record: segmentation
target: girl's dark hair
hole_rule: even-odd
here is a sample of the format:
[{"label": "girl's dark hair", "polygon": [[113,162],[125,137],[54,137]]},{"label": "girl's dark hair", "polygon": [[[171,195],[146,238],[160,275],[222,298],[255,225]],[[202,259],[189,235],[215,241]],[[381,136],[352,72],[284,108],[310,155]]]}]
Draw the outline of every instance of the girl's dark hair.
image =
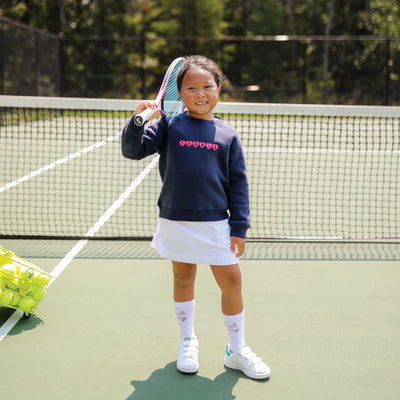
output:
[{"label": "girl's dark hair", "polygon": [[214,61],[205,57],[201,55],[193,55],[185,57],[183,63],[178,72],[177,77],[177,88],[179,92],[181,90],[182,84],[184,77],[188,70],[194,67],[198,67],[208,71],[212,74],[216,82],[217,86],[222,86],[224,80],[224,76]]}]

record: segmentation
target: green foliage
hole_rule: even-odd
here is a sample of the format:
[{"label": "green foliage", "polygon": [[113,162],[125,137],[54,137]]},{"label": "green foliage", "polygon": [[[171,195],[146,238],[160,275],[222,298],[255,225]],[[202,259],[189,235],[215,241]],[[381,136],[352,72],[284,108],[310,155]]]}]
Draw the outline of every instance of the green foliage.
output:
[{"label": "green foliage", "polygon": [[[175,57],[187,54],[199,53],[215,59],[227,77],[222,99],[279,102],[322,102],[324,54],[328,54],[328,74],[326,81],[329,102],[378,104],[390,102],[400,104],[399,76],[400,66],[400,4],[394,0],[302,0],[46,0],[8,0],[1,3],[0,14],[43,30],[57,34],[62,31],[64,96],[140,98],[144,95],[150,97],[156,93],[167,65]],[[397,37],[397,40],[366,40],[332,41],[324,48],[324,42],[315,40],[282,41],[242,40],[236,37],[268,35],[324,35],[329,19],[329,6],[333,1],[334,7],[330,29],[330,35],[375,35]],[[243,90],[247,87],[259,85],[260,90],[255,92]]]}]

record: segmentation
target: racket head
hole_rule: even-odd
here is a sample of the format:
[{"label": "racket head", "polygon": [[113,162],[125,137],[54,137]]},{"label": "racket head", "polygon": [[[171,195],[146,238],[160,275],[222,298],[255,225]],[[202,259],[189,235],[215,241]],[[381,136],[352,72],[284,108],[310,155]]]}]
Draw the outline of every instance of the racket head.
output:
[{"label": "racket head", "polygon": [[159,108],[164,112],[166,116],[172,116],[177,114],[183,111],[185,107],[179,96],[177,86],[177,74],[185,58],[179,57],[172,61],[164,77],[163,81],[156,99],[156,102]]},{"label": "racket head", "polygon": [[[178,71],[184,60],[184,58],[180,57],[173,60],[166,72],[161,86],[155,100],[157,107],[163,112],[165,116],[171,116],[183,112],[185,108],[184,104],[181,100],[178,93],[176,80]],[[151,117],[155,110],[148,108],[139,114],[134,116],[134,123],[138,126],[142,126]]]}]

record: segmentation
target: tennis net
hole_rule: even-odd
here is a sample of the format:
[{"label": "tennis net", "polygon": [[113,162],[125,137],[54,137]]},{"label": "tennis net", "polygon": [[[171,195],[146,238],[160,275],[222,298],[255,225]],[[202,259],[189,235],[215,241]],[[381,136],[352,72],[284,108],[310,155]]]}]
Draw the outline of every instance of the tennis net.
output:
[{"label": "tennis net", "polygon": [[[250,188],[252,226],[248,233],[248,239],[341,240],[377,240],[400,239],[400,107],[325,106],[231,103],[220,103],[215,111],[239,133],[246,156]],[[123,159],[120,149],[120,132],[139,102],[130,100],[110,100],[0,96],[0,238],[55,238],[148,239],[153,235],[158,217],[157,200],[161,185],[156,156],[139,161]]]}]

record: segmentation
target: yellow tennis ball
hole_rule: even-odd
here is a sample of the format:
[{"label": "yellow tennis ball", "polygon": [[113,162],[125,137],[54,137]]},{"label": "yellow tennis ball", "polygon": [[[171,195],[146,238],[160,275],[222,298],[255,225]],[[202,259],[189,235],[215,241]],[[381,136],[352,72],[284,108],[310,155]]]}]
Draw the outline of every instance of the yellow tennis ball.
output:
[{"label": "yellow tennis ball", "polygon": [[22,277],[23,279],[28,281],[32,280],[32,279],[34,276],[35,271],[32,269],[25,269],[22,273]]},{"label": "yellow tennis ball", "polygon": [[6,283],[7,283],[6,279],[2,278],[1,276],[0,279],[0,289],[4,289],[6,287]]},{"label": "yellow tennis ball", "polygon": [[11,279],[7,280],[7,287],[12,290],[17,290],[18,288],[18,280],[16,279]]},{"label": "yellow tennis ball", "polygon": [[28,281],[22,280],[20,277],[19,282],[19,288],[21,289],[25,289],[31,286],[31,282],[26,282]]},{"label": "yellow tennis ball", "polygon": [[43,288],[38,288],[33,292],[32,296],[36,301],[40,301],[44,299],[45,298],[47,294],[47,290]]},{"label": "yellow tennis ball", "polygon": [[33,278],[33,282],[38,286],[42,287],[46,286],[49,282],[50,278],[47,274],[41,273],[36,273]]},{"label": "yellow tennis ball", "polygon": [[1,295],[0,301],[5,305],[10,305],[12,302],[14,298],[14,293],[10,290],[2,290]]},{"label": "yellow tennis ball", "polygon": [[7,277],[11,276],[15,276],[16,274],[16,269],[14,265],[10,263],[9,263],[2,265],[0,269],[2,273],[3,276]]},{"label": "yellow tennis ball", "polygon": [[18,273],[21,278],[25,277],[24,276],[24,274],[28,269],[28,268],[24,266],[20,266]]},{"label": "yellow tennis ball", "polygon": [[16,293],[13,293],[13,295],[14,295],[12,300],[11,301],[10,305],[13,306],[17,307],[19,303],[20,299],[20,295]]},{"label": "yellow tennis ball", "polygon": [[35,307],[35,303],[32,297],[24,297],[20,300],[19,304],[19,308],[23,311],[27,313],[30,313],[34,311]]},{"label": "yellow tennis ball", "polygon": [[20,294],[25,297],[26,296],[32,296],[36,288],[36,287],[31,285],[27,285],[27,286],[20,289]]}]

